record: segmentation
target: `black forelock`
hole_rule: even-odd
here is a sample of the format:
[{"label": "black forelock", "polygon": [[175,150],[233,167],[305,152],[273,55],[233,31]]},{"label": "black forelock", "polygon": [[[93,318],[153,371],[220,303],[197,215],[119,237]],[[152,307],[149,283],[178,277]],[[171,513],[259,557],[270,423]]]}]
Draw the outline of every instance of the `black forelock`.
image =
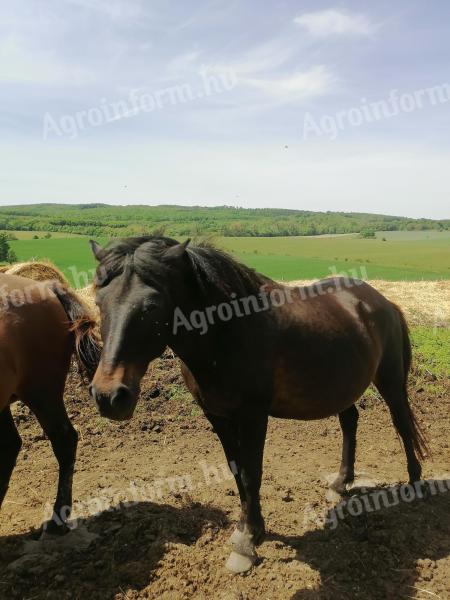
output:
[{"label": "black forelock", "polygon": [[147,260],[151,257],[155,260],[160,259],[164,251],[170,247],[179,244],[175,239],[159,236],[140,236],[120,239],[112,241],[103,249],[104,255],[97,269],[96,275],[94,283],[98,287],[104,286],[122,273],[128,264],[133,269],[135,253],[138,249],[145,245]]}]

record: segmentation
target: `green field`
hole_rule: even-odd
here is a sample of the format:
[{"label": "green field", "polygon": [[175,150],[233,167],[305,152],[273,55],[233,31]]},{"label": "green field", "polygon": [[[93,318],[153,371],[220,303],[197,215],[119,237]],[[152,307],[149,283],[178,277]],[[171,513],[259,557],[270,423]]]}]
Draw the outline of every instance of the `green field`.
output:
[{"label": "green field", "polygon": [[61,232],[50,232],[42,230],[43,231],[34,231],[6,230],[2,230],[0,233],[13,236],[19,240],[30,240],[37,236],[42,239],[46,235],[50,235],[51,238],[58,239],[72,237],[80,237],[76,234]]},{"label": "green field", "polygon": [[[288,280],[317,278],[336,272],[356,270],[359,276],[367,274],[367,278],[393,280],[450,279],[450,232],[437,233],[438,237],[424,237],[431,232],[394,232],[399,235],[385,241],[378,239],[364,239],[354,236],[312,238],[298,237],[272,238],[225,238],[221,240],[222,245],[234,253],[245,263],[276,278]],[[409,239],[408,235],[402,238],[402,234],[416,233],[416,239]]]},{"label": "green field", "polygon": [[388,241],[409,241],[450,239],[450,231],[446,230],[436,231],[438,230],[409,231],[399,230],[401,231],[378,231],[374,233],[379,240],[384,238]]},{"label": "green field", "polygon": [[[49,260],[58,266],[75,287],[85,287],[87,279],[92,280],[92,271],[95,267],[95,262],[89,244],[89,238],[84,236],[74,236],[65,238],[37,239],[39,240],[30,239],[11,241],[10,245],[17,255],[19,262],[34,260],[41,260],[45,259]],[[105,243],[107,240],[99,239],[99,243]]]},{"label": "green field", "polygon": [[[421,280],[450,279],[450,232],[425,232],[396,232],[384,233],[377,239],[362,239],[356,236],[316,237],[288,237],[266,238],[245,237],[231,238],[216,238],[216,244],[236,255],[240,260],[273,278],[287,280],[320,278],[341,271],[371,279],[400,280]],[[88,242],[89,237],[79,236],[60,238],[54,237],[50,239],[21,239],[10,243],[20,260],[49,259],[60,268],[74,285],[83,286],[87,278],[82,273],[88,274],[95,266]],[[104,243],[105,239],[99,238],[99,242]],[[386,237],[387,241],[382,241],[382,237]]]}]

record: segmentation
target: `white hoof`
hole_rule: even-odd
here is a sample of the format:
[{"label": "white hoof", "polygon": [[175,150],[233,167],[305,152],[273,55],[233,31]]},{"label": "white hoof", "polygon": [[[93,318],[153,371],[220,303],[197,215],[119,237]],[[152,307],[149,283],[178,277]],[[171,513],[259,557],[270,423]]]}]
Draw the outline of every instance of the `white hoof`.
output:
[{"label": "white hoof", "polygon": [[339,502],[342,500],[343,496],[336,491],[330,488],[326,491],[325,497],[328,502],[333,503]]},{"label": "white hoof", "polygon": [[56,551],[62,551],[66,549],[71,549],[84,550],[88,548],[94,540],[100,537],[96,534],[89,532],[85,526],[81,526],[62,536],[56,535],[52,535],[45,531],[43,531],[39,540],[29,540],[24,543],[24,553],[32,554],[35,553],[48,553]]},{"label": "white hoof", "polygon": [[236,528],[230,538],[230,542],[233,549],[227,561],[226,566],[227,569],[234,573],[242,573],[251,569],[256,562],[258,558],[252,536],[247,527],[242,531]]},{"label": "white hoof", "polygon": [[256,562],[257,558],[256,552],[251,556],[240,554],[234,551],[232,551],[226,563],[226,568],[230,571],[237,574],[246,572],[250,570]]}]

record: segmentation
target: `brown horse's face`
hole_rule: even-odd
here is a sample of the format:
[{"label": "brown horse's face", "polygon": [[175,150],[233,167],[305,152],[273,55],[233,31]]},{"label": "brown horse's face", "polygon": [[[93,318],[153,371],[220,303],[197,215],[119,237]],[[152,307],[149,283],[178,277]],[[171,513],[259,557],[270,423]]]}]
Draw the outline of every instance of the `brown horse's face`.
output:
[{"label": "brown horse's face", "polygon": [[103,342],[103,350],[100,362],[90,388],[91,394],[95,401],[102,416],[115,420],[126,420],[132,417],[138,398],[141,380],[150,362],[163,353],[167,342],[167,319],[163,294],[146,284],[133,272],[124,272],[102,287],[96,289],[96,302],[100,310],[101,318],[101,331]]},{"label": "brown horse's face", "polygon": [[[90,392],[103,416],[116,420],[126,420],[132,417],[138,398],[141,380],[150,362],[162,354],[170,338],[171,323],[173,319],[174,302],[180,298],[179,285],[173,299],[168,292],[172,283],[177,282],[182,274],[186,249],[189,239],[183,245],[166,237],[162,248],[149,238],[148,243],[140,243],[142,238],[129,238],[138,241],[130,253],[130,240],[118,241],[119,249],[101,248],[96,242],[91,242],[94,255],[100,263],[96,277],[96,302],[100,311],[103,349],[99,365],[90,387]],[[124,246],[129,252],[122,252]]]}]

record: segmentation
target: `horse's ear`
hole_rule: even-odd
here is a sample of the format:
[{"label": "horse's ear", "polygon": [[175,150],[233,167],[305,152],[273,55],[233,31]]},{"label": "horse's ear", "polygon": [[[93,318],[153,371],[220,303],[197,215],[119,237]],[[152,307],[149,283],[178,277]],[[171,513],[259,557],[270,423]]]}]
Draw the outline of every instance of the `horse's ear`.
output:
[{"label": "horse's ear", "polygon": [[172,246],[165,251],[163,255],[165,259],[178,259],[182,257],[186,251],[187,247],[190,242],[190,237],[182,243]]},{"label": "horse's ear", "polygon": [[95,257],[99,262],[104,258],[105,254],[104,250],[96,241],[92,240],[89,241],[93,253]]}]

